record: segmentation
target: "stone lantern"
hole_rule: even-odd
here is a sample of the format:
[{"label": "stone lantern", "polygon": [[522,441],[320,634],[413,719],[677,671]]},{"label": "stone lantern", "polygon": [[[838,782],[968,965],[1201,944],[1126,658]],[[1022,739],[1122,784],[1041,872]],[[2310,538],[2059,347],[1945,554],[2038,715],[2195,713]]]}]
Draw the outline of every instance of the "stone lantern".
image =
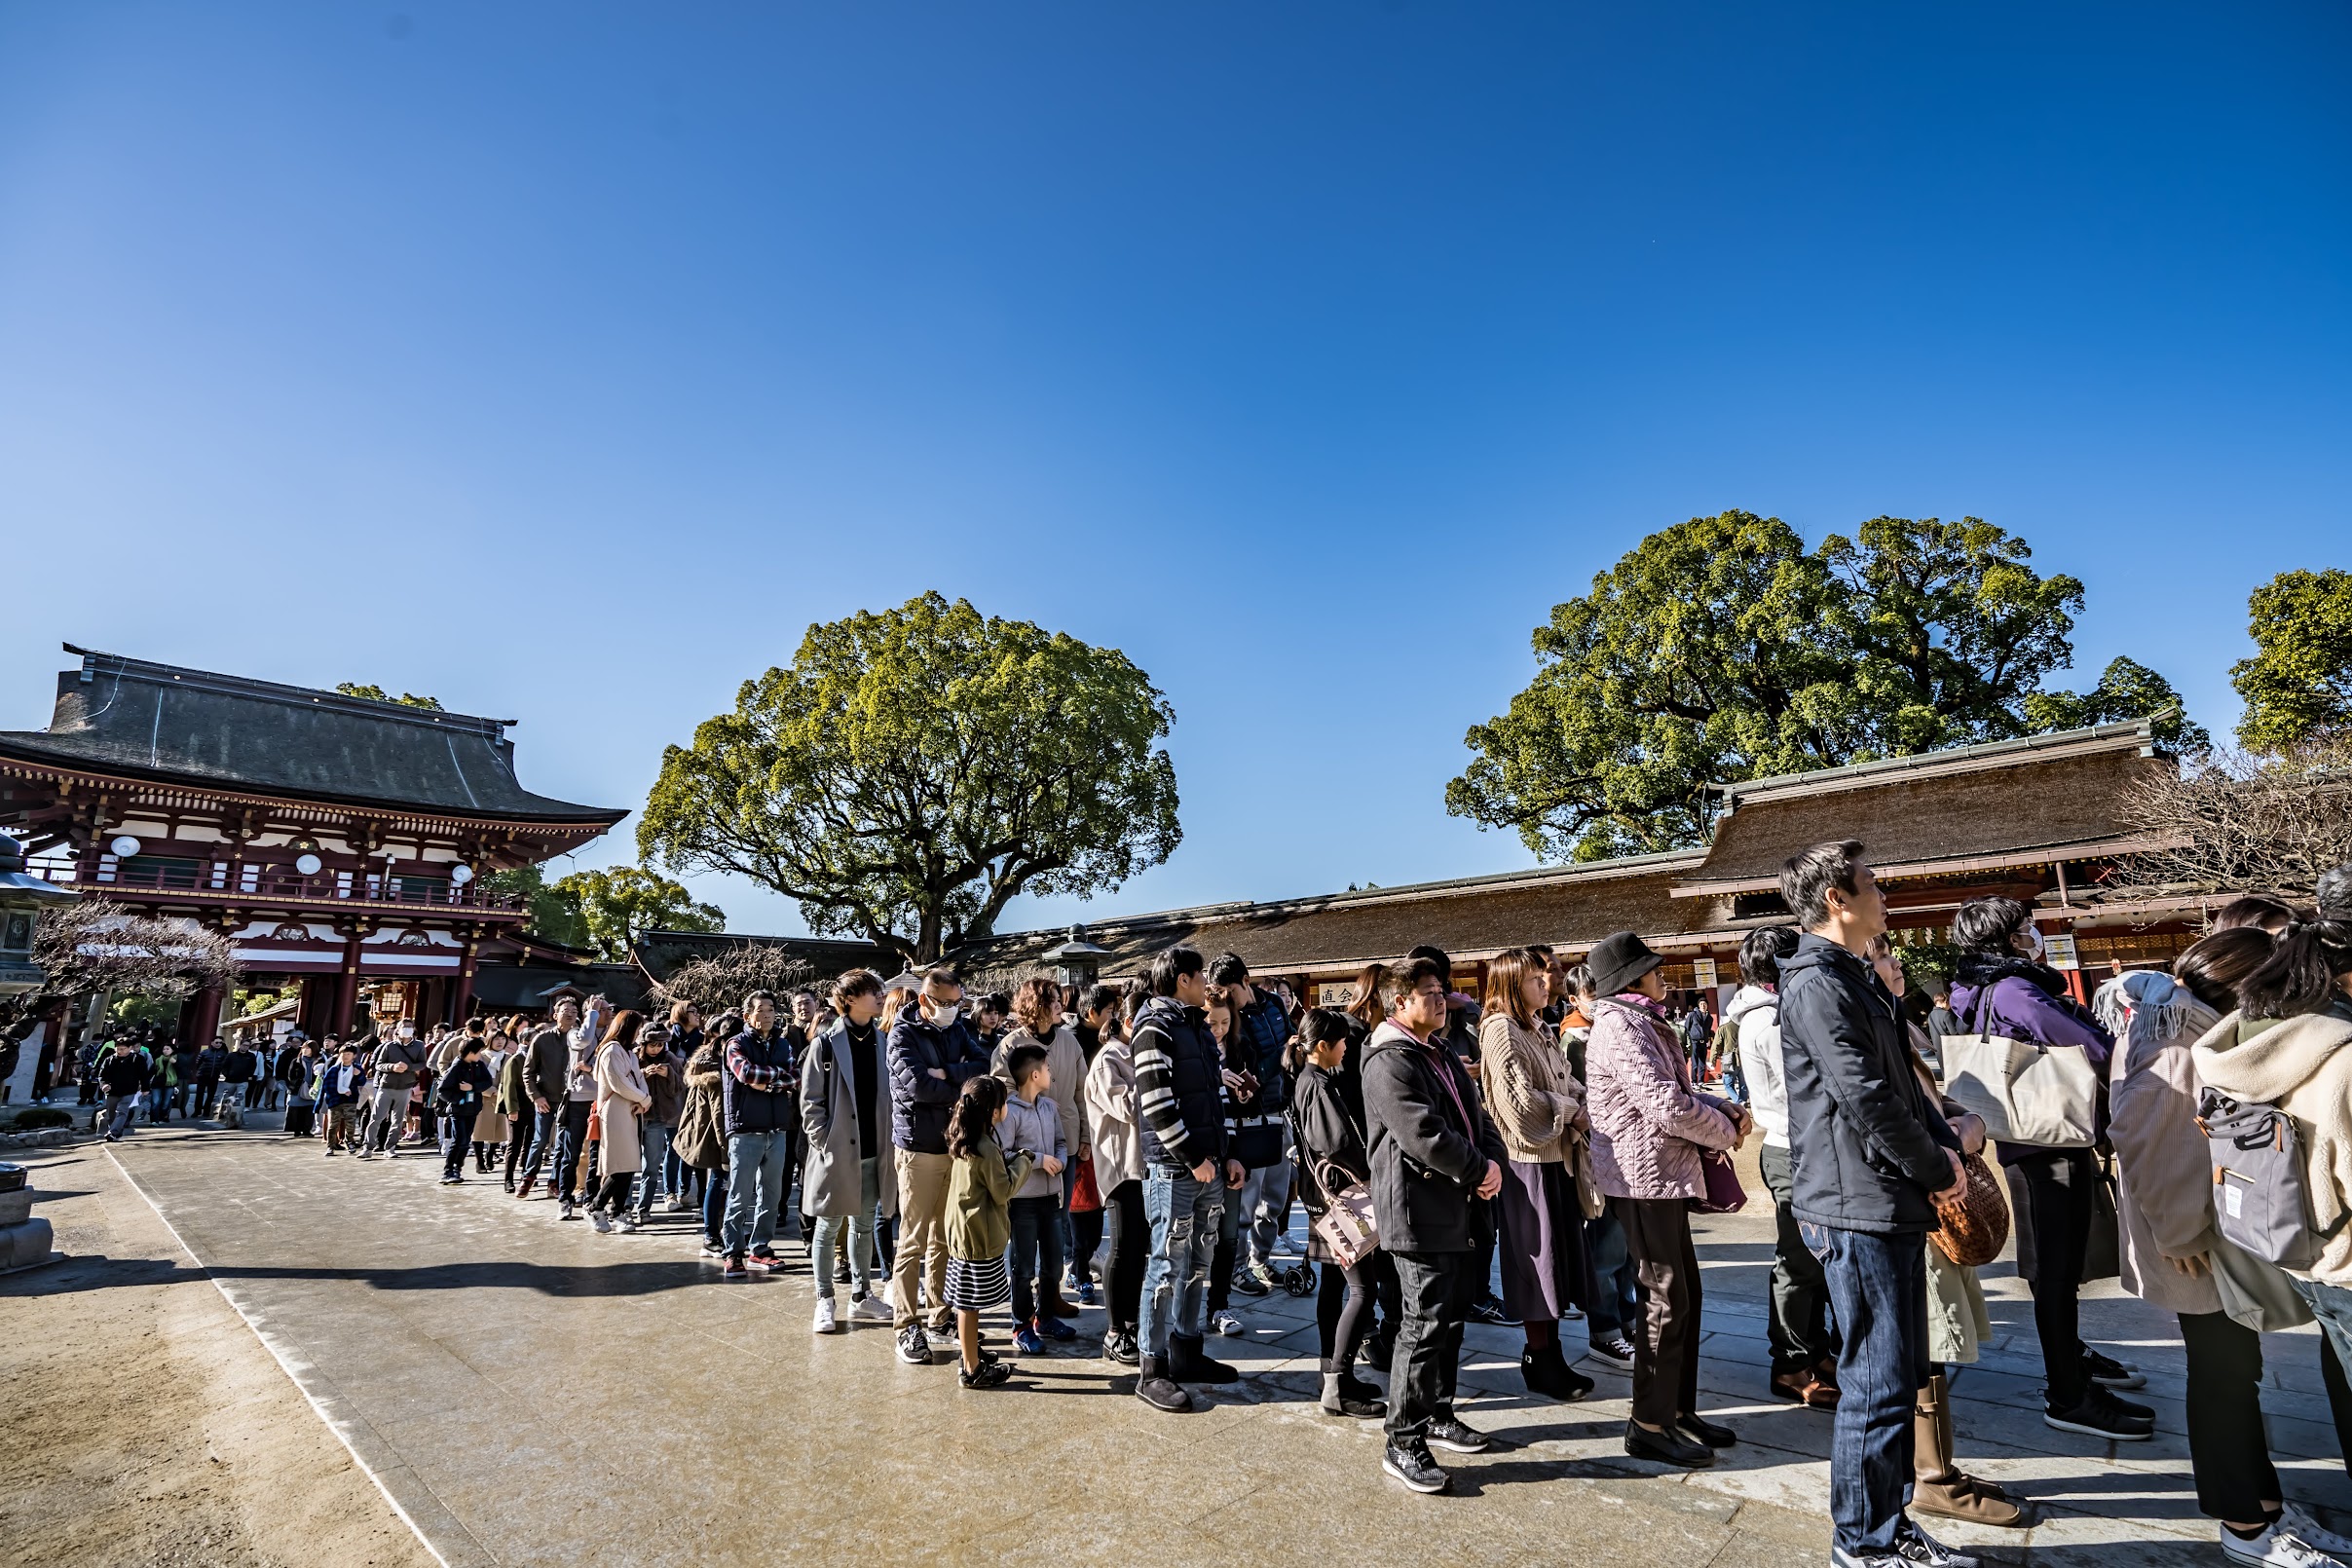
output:
[{"label": "stone lantern", "polygon": [[31,952],[38,914],[42,909],[71,902],[77,894],[28,874],[22,843],[5,833],[0,833],[0,997],[41,989],[45,977],[33,962]]},{"label": "stone lantern", "polygon": [[1057,982],[1067,989],[1076,990],[1094,984],[1103,959],[1110,955],[1110,951],[1087,940],[1083,926],[1075,925],[1068,928],[1066,940],[1042,953],[1044,959],[1054,964]]}]

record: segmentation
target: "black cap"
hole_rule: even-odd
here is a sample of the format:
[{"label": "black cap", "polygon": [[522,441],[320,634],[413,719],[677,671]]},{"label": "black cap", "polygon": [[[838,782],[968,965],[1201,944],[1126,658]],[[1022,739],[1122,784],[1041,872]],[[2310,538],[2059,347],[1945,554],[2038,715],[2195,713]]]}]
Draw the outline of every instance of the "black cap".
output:
[{"label": "black cap", "polygon": [[1613,996],[1631,989],[1640,978],[1664,962],[1635,932],[1624,931],[1610,935],[1592,949],[1586,960],[1593,976],[1595,993],[1602,997]]}]

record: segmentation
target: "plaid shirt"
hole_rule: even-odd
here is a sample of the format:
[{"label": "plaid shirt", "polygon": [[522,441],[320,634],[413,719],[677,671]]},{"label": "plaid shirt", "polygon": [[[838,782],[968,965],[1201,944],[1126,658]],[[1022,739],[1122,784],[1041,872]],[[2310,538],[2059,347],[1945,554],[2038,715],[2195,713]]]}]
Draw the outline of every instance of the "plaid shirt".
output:
[{"label": "plaid shirt", "polygon": [[779,1027],[769,1039],[780,1048],[782,1060],[771,1065],[752,1063],[742,1050],[742,1042],[751,1035],[749,1029],[728,1043],[726,1058],[727,1070],[738,1081],[752,1089],[767,1093],[791,1093],[797,1091],[800,1071],[797,1035],[789,1028]]}]

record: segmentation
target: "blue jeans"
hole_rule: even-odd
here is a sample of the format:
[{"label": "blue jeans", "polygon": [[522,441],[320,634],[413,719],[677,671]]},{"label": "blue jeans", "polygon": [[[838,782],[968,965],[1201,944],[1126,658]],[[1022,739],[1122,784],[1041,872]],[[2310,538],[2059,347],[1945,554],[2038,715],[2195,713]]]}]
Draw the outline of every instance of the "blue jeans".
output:
[{"label": "blue jeans", "polygon": [[1251,1169],[1237,1194],[1242,1265],[1261,1265],[1269,1268],[1290,1194],[1293,1168],[1288,1158],[1269,1167]]},{"label": "blue jeans", "polygon": [[1220,1178],[1199,1183],[1187,1173],[1156,1167],[1148,1169],[1142,1182],[1145,1212],[1151,1230],[1139,1310],[1139,1345],[1142,1354],[1164,1360],[1172,1337],[1196,1341],[1203,1338],[1208,1276],[1222,1223],[1224,1189]]},{"label": "blue jeans", "polygon": [[705,1238],[713,1249],[723,1248],[724,1239],[724,1218],[728,1204],[728,1187],[727,1173],[724,1169],[708,1173],[705,1182],[701,1215]]},{"label": "blue jeans", "polygon": [[740,1256],[748,1250],[770,1250],[786,1177],[792,1139],[788,1131],[781,1129],[769,1132],[733,1134],[728,1137],[728,1197],[724,1229],[724,1247],[730,1255]]},{"label": "blue jeans", "polygon": [[1063,1217],[1061,1199],[1052,1194],[1009,1200],[1008,1213],[1010,1227],[1009,1265],[1014,1319],[1025,1324],[1037,1316],[1037,1289],[1057,1290],[1064,1259],[1061,1226]]},{"label": "blue jeans", "polygon": [[635,1187],[634,1207],[641,1215],[648,1212],[656,1196],[666,1197],[671,1189],[667,1183],[666,1167],[672,1136],[672,1128],[648,1122],[641,1124],[641,1168]]},{"label": "blue jeans", "polygon": [[1833,1424],[1831,1505],[1835,1546],[1849,1553],[1891,1553],[1904,1531],[1904,1508],[1914,1475],[1914,1411],[1917,1393],[1932,1375],[1926,1348],[1925,1251],[1920,1234],[1883,1235],[1800,1223],[1800,1232],[1808,1248],[1822,1260],[1841,1341],[1838,1368],[1841,1393]]},{"label": "blue jeans", "polygon": [[1584,1222],[1595,1279],[1594,1298],[1588,1305],[1588,1335],[1594,1341],[1624,1336],[1628,1325],[1639,1321],[1634,1273],[1624,1231],[1613,1212]]},{"label": "blue jeans", "polygon": [[2315,1281],[2292,1277],[2290,1283],[2310,1309],[2339,1363],[2346,1370],[2352,1370],[2352,1289]]},{"label": "blue jeans", "polygon": [[818,1297],[828,1301],[835,1299],[835,1250],[845,1226],[849,1233],[846,1244],[853,1275],[853,1300],[869,1293],[875,1257],[876,1217],[879,1202],[877,1159],[867,1158],[860,1160],[860,1212],[848,1216],[826,1214],[816,1215],[811,1246],[811,1267]]}]

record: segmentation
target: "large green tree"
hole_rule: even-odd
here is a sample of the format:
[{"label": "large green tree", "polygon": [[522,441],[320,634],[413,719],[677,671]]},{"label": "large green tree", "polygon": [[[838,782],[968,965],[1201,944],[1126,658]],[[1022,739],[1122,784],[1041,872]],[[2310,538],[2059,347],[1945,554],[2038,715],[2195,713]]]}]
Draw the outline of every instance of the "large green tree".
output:
[{"label": "large green tree", "polygon": [[1504,714],[1468,731],[1474,762],[1446,790],[1449,812],[1516,831],[1539,856],[1586,860],[1697,844],[1707,835],[1716,785],[2122,717],[2141,699],[2179,715],[2179,698],[2156,673],[2119,659],[2091,693],[2042,692],[2040,682],[2072,659],[2071,633],[2083,589],[2072,577],[2037,574],[2026,543],[1980,520],[1873,518],[1851,537],[1832,536],[1813,551],[1781,520],[1734,510],[1659,530],[1593,581],[1590,594],[1559,605],[1532,636],[1539,673]]},{"label": "large green tree", "polygon": [[2250,595],[2250,631],[2258,653],[2231,666],[2231,679],[2246,707],[2236,732],[2243,745],[2258,751],[2273,751],[2352,733],[2352,571],[2332,570],[2284,572]]},{"label": "large green tree", "polygon": [[609,962],[622,959],[640,937],[653,930],[715,932],[725,929],[725,913],[715,905],[696,901],[682,883],[653,872],[627,866],[569,874],[552,883],[551,892],[578,911],[579,927],[587,944]]},{"label": "large green tree", "polygon": [[1175,771],[1163,744],[1174,715],[1162,695],[1125,655],[1023,622],[985,617],[968,603],[928,592],[898,608],[809,627],[793,663],[743,684],[733,710],[699,725],[690,747],[670,746],[637,831],[642,857],[676,870],[733,871],[799,901],[812,931],[864,937],[923,962],[961,941],[989,934],[1007,902],[1021,892],[1092,894],[1165,859],[1180,840]]},{"label": "large green tree", "polygon": [[2116,656],[2088,692],[2041,691],[2029,694],[2024,707],[2033,733],[2150,718],[2156,744],[2176,754],[2192,755],[2209,752],[2213,742],[2208,730],[2187,719],[2182,698],[2165,676],[2126,656]]}]

